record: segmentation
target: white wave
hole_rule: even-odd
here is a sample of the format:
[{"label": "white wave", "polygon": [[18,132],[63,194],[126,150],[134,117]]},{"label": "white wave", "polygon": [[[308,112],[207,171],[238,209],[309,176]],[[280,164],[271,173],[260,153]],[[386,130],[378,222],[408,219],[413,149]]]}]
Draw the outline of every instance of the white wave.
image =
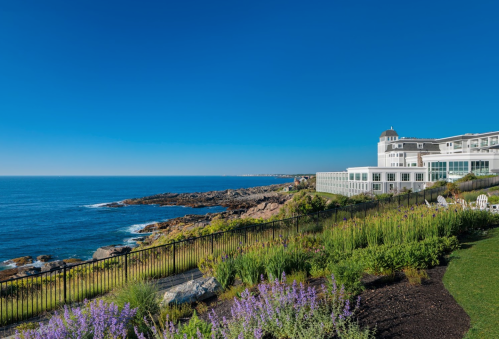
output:
[{"label": "white wave", "polygon": [[9,261],[5,261],[1,263],[0,264],[1,266],[5,267],[14,268],[18,266],[14,263]]},{"label": "white wave", "polygon": [[102,207],[110,203],[98,203],[100,204],[84,205],[84,207],[91,208],[97,208]]},{"label": "white wave", "polygon": [[84,207],[91,208],[99,208],[105,206],[109,204],[123,204],[123,201],[118,201],[114,202],[108,202],[95,204],[89,205],[84,205]]},{"label": "white wave", "polygon": [[[149,222],[140,224],[135,224],[130,226],[125,230],[128,232],[134,234],[139,234],[139,231],[145,228],[146,226],[158,223],[158,221],[151,221],[153,222]],[[140,234],[142,234],[141,232]]]}]

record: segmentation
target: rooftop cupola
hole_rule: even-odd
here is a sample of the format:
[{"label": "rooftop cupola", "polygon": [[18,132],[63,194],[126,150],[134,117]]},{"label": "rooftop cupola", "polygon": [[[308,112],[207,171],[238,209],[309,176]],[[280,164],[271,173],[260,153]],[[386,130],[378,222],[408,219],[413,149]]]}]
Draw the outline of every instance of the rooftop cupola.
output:
[{"label": "rooftop cupola", "polygon": [[396,131],[392,128],[385,131],[381,133],[380,137],[380,141],[387,141],[398,140],[398,135]]}]

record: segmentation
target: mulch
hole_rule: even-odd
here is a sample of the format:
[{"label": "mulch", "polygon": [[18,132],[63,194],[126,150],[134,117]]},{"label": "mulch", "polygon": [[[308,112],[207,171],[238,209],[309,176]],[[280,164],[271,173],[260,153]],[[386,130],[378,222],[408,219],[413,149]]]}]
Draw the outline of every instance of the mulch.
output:
[{"label": "mulch", "polygon": [[[420,285],[411,285],[402,273],[397,274],[394,278],[389,281],[385,278],[370,276],[364,278],[366,289],[361,295],[361,306],[357,313],[359,323],[363,328],[368,327],[376,330],[376,338],[383,339],[395,338],[414,339],[462,339],[470,326],[470,321],[469,317],[445,288],[442,281],[447,266],[438,266],[427,271],[429,278]],[[224,316],[229,320],[232,316],[230,311],[233,301],[229,300],[219,301],[215,297],[205,301],[210,309],[214,309],[220,319]],[[316,287],[323,283],[325,279],[310,279],[309,284]],[[209,322],[208,313],[203,313],[199,317]]]},{"label": "mulch", "polygon": [[361,307],[358,313],[359,323],[363,326],[368,326],[376,329],[376,337],[385,339],[392,338],[416,339],[417,338],[462,339],[470,326],[470,318],[445,288],[442,281],[447,266],[438,266],[427,271],[429,278],[420,285],[411,285],[402,274],[397,275],[391,283],[379,279],[367,285],[365,290],[361,295]]}]

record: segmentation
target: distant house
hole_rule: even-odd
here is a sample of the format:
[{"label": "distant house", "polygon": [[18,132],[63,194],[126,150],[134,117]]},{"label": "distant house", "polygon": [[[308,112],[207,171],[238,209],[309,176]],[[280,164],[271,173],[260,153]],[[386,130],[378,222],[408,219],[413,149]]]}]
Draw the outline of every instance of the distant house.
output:
[{"label": "distant house", "polygon": [[303,177],[299,179],[299,183],[306,183],[308,178]]},{"label": "distant house", "polygon": [[284,187],[283,191],[285,192],[289,192],[293,190],[294,188],[294,186],[292,185],[288,185],[290,186]]},{"label": "distant house", "polygon": [[301,183],[300,182],[297,177],[296,179],[295,177],[294,181],[294,185],[297,186]]}]

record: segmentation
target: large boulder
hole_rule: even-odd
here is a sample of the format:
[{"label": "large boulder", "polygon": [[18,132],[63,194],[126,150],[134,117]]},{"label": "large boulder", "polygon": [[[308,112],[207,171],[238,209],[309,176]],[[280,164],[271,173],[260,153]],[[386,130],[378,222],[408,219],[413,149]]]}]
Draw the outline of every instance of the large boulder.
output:
[{"label": "large boulder", "polygon": [[131,247],[125,246],[118,246],[110,245],[112,246],[107,246],[99,248],[94,252],[93,257],[94,260],[98,260],[123,254],[129,253],[132,249]]},{"label": "large boulder", "polygon": [[209,298],[213,296],[223,288],[221,286],[216,279],[212,277],[202,278],[192,280],[169,289],[165,293],[162,301],[162,305],[167,305],[171,303],[178,304],[187,303],[191,303]]},{"label": "large boulder", "polygon": [[49,255],[41,255],[37,257],[37,261],[43,262],[47,262],[51,259],[53,258]]},{"label": "large boulder", "polygon": [[59,268],[65,265],[65,263],[61,260],[56,260],[56,261],[45,263],[41,269],[42,272],[51,271],[51,270]]}]

